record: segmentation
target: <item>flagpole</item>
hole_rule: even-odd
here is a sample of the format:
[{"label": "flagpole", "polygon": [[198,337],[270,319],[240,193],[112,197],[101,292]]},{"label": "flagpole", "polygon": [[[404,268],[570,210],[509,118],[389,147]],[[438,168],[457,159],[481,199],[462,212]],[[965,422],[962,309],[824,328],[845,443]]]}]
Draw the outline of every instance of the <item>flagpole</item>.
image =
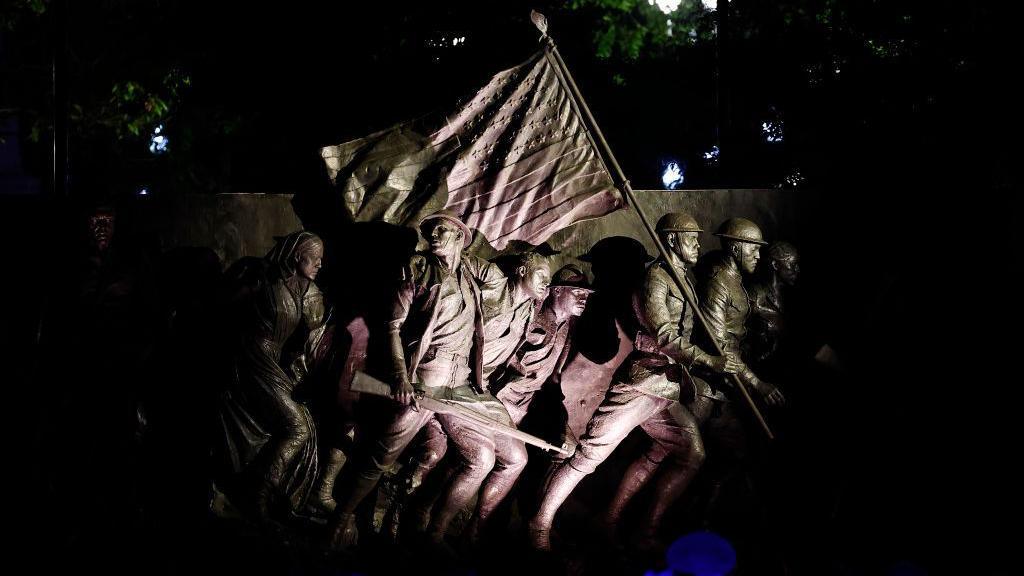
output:
[{"label": "flagpole", "polygon": [[[535,12],[543,20],[543,25],[539,24],[536,16],[532,17],[543,35],[542,40],[545,44],[545,54],[552,59],[559,76],[570,92],[570,102],[585,122],[588,134],[598,150],[606,167],[611,166],[611,173],[616,182],[616,186],[633,206],[641,222],[653,241],[662,258],[671,261],[667,250],[636,199],[629,181],[625,176],[559,52],[552,38],[547,33],[546,19]],[[707,332],[711,334],[708,321],[698,306],[695,296],[672,265],[667,268],[674,282]],[[774,435],[744,384],[737,375],[731,374],[730,378],[752,411],[768,438],[774,440]],[[718,355],[724,355],[724,348],[713,336],[710,339]]]}]

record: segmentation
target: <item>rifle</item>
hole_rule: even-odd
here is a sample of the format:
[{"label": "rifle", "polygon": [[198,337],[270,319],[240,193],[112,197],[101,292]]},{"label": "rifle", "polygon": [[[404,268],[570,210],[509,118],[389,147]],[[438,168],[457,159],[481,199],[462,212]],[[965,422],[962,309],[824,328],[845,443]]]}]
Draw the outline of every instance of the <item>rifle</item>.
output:
[{"label": "rifle", "polygon": [[[425,409],[438,413],[445,414],[473,422],[495,433],[511,437],[546,450],[558,452],[566,456],[571,456],[570,451],[546,442],[539,438],[510,426],[492,419],[458,403],[445,400],[435,399],[425,395],[421,391],[417,391],[416,396],[418,404]],[[352,391],[387,397],[393,397],[392,389],[390,385],[363,372],[356,371],[351,384]]]}]

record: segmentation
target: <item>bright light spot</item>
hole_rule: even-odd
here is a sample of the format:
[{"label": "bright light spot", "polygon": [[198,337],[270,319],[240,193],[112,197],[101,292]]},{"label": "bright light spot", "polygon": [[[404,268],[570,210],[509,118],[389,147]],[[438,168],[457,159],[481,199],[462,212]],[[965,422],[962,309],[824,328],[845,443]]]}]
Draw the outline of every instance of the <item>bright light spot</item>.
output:
[{"label": "bright light spot", "polygon": [[799,170],[794,170],[792,173],[785,177],[782,183],[777,186],[780,188],[794,188],[798,187],[804,183],[806,179],[804,178]]},{"label": "bright light spot", "polygon": [[138,190],[137,194],[140,196],[145,196],[149,195],[149,192],[147,187],[143,187]]},{"label": "bright light spot", "polygon": [[717,9],[717,0],[702,0],[703,6],[708,10],[713,11]]},{"label": "bright light spot", "polygon": [[783,141],[783,126],[781,121],[767,121],[762,123],[762,134],[767,142],[772,143],[779,143]]},{"label": "bright light spot", "polygon": [[672,570],[696,576],[724,576],[732,571],[736,564],[736,552],[728,541],[715,533],[705,531],[691,533],[683,536],[674,541],[666,552],[666,559],[669,566]]},{"label": "bright light spot", "polygon": [[149,149],[150,152],[155,155],[159,155],[167,152],[167,148],[169,141],[167,137],[162,134],[163,130],[163,125],[158,125],[154,130],[150,140]]},{"label": "bright light spot", "polygon": [[719,148],[716,144],[708,151],[703,154],[703,158],[710,163],[716,162],[718,160],[720,152]]},{"label": "bright light spot", "polygon": [[665,14],[669,14],[675,11],[681,5],[681,0],[648,0],[650,5],[656,6]]},{"label": "bright light spot", "polygon": [[663,184],[666,189],[673,190],[682,185],[684,180],[684,175],[682,167],[677,163],[679,162],[671,161],[666,164],[661,177]]}]

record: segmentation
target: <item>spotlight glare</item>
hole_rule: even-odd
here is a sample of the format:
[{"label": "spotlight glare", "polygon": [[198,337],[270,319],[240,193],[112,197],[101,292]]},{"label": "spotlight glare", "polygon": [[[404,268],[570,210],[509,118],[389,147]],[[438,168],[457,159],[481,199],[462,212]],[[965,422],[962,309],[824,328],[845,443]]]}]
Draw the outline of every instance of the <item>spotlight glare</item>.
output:
[{"label": "spotlight glare", "polygon": [[666,164],[661,177],[662,182],[666,189],[673,190],[682,185],[684,180],[684,173],[682,168],[678,162],[671,161]]},{"label": "spotlight glare", "polygon": [[650,5],[655,6],[666,15],[671,13],[678,9],[681,3],[681,0],[648,0]]},{"label": "spotlight glare", "polygon": [[149,146],[150,154],[159,155],[167,152],[169,140],[163,133],[164,126],[161,124],[155,127],[151,136]]}]

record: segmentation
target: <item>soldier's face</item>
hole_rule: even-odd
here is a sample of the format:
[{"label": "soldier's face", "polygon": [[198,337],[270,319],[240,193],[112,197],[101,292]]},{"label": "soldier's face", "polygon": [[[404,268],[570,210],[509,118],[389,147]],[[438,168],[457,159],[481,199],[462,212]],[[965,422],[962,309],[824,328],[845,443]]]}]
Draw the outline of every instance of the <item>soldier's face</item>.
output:
[{"label": "soldier's face", "polygon": [[573,288],[565,286],[552,287],[552,297],[554,300],[554,308],[560,315],[567,316],[580,316],[585,311],[587,300],[591,291],[580,288]]},{"label": "soldier's face", "polygon": [[318,274],[322,265],[323,247],[318,243],[313,243],[311,248],[304,251],[299,255],[296,269],[299,275],[309,280],[314,280]]},{"label": "soldier's face", "polygon": [[674,240],[674,244],[673,248],[676,254],[686,263],[691,265],[696,264],[699,254],[700,245],[699,242],[699,233],[695,232],[676,232],[673,234]]},{"label": "soldier's face", "polygon": [[431,251],[437,255],[448,254],[457,246],[461,245],[462,239],[462,231],[455,225],[443,220],[437,220],[437,222],[431,230],[429,241]]},{"label": "soldier's face", "polygon": [[738,244],[739,248],[738,261],[740,267],[742,271],[748,274],[753,274],[755,270],[760,257],[760,245],[747,242],[742,242]]},{"label": "soldier's face", "polygon": [[773,261],[773,266],[778,274],[780,279],[785,285],[792,286],[797,282],[800,272],[799,262],[797,256],[790,256],[788,257]]},{"label": "soldier's face", "polygon": [[527,293],[535,300],[543,300],[547,295],[547,290],[551,280],[549,266],[545,261],[530,269],[525,266],[520,267],[518,271],[521,278],[521,284]]}]

